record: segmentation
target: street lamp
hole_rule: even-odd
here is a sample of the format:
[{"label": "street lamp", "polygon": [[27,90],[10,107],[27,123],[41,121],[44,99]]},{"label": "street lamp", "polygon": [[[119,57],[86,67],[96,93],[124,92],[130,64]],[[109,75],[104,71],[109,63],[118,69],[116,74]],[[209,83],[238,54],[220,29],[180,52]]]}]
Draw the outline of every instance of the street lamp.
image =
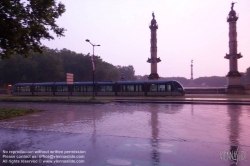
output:
[{"label": "street lamp", "polygon": [[120,77],[122,81],[126,78],[125,77],[123,73],[124,72],[122,72]]},{"label": "street lamp", "polygon": [[94,73],[95,69],[94,64],[94,48],[95,46],[99,46],[101,45],[96,45],[91,43],[90,40],[86,39],[86,42],[89,42],[93,47],[93,52],[92,59],[93,73],[93,100],[95,97],[95,93],[94,95],[95,91],[94,80]]}]

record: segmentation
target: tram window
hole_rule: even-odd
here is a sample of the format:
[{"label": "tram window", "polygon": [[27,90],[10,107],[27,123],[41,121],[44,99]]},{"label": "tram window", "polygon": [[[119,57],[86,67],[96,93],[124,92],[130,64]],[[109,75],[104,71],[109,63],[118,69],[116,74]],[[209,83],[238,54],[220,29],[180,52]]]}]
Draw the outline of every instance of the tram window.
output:
[{"label": "tram window", "polygon": [[168,84],[167,87],[167,91],[171,91],[171,85]]},{"label": "tram window", "polygon": [[165,85],[158,85],[158,91],[165,91]]},{"label": "tram window", "polygon": [[52,87],[50,86],[46,86],[46,92],[52,92]]},{"label": "tram window", "polygon": [[110,86],[98,86],[98,91],[101,92],[112,92],[113,90],[113,86],[109,85]]},{"label": "tram window", "polygon": [[41,88],[40,86],[40,92],[46,92],[46,87],[42,86]]},{"label": "tram window", "polygon": [[140,92],[142,91],[142,85],[135,85],[135,91]]},{"label": "tram window", "polygon": [[120,85],[118,89],[119,92],[125,92],[126,90],[126,86],[124,85]]},{"label": "tram window", "polygon": [[120,91],[125,92],[126,92],[126,86],[124,85],[120,85]]},{"label": "tram window", "polygon": [[[75,86],[74,89],[75,87],[75,92],[85,92],[86,91],[86,87],[84,86]],[[78,87],[78,88],[77,89],[77,87]]]},{"label": "tram window", "polygon": [[113,90],[113,86],[106,86],[105,90],[108,92],[112,92]]},{"label": "tram window", "polygon": [[30,92],[30,87],[28,86],[24,87],[21,87],[21,91],[24,92]]},{"label": "tram window", "polygon": [[183,90],[181,86],[176,82],[174,82],[174,84],[175,88],[179,90]]},{"label": "tram window", "polygon": [[101,92],[105,92],[106,90],[105,91],[105,86],[98,86],[98,91]]},{"label": "tram window", "polygon": [[35,86],[35,92],[39,92],[40,88],[40,86]]},{"label": "tram window", "polygon": [[150,87],[150,91],[157,91],[157,85],[153,84],[151,84]]},{"label": "tram window", "polygon": [[16,87],[16,91],[19,92],[30,92],[30,86],[19,86],[21,87]]},{"label": "tram window", "polygon": [[119,91],[122,92],[126,92],[126,85],[120,85]]},{"label": "tram window", "polygon": [[91,86],[86,86],[86,91],[88,92],[92,92],[93,91],[93,87]]},{"label": "tram window", "polygon": [[78,86],[74,86],[74,92],[79,92],[80,91],[80,87]]},{"label": "tram window", "polygon": [[86,86],[81,86],[81,91],[86,92]]},{"label": "tram window", "polygon": [[68,86],[62,86],[63,90],[62,88],[63,92],[68,92]]},{"label": "tram window", "polygon": [[57,86],[57,92],[62,92],[62,86]]},{"label": "tram window", "polygon": [[127,85],[127,91],[132,92],[134,91],[134,85]]}]

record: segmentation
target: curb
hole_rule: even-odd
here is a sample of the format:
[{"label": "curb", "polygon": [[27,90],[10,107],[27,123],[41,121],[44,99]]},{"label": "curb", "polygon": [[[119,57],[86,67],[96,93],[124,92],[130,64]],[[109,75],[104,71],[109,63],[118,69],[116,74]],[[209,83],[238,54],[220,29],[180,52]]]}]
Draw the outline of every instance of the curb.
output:
[{"label": "curb", "polygon": [[176,100],[168,101],[164,100],[160,101],[148,100],[149,101],[141,100],[114,100],[114,102],[121,103],[140,103],[144,104],[148,103],[163,104],[198,104],[215,105],[250,105],[250,101],[226,101],[210,100],[185,100],[187,101],[180,100]]}]

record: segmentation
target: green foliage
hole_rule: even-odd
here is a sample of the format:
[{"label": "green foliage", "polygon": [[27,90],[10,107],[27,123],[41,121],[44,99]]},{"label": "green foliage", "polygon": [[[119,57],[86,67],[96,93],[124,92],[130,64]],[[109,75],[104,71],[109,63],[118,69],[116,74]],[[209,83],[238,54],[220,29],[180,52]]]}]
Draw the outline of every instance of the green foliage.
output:
[{"label": "green foliage", "polygon": [[[72,51],[66,49],[58,50],[49,49],[45,49],[43,56],[39,53],[31,53],[30,57],[26,58],[20,55],[16,55],[9,59],[4,59],[0,61],[0,84],[14,84],[20,82],[55,82],[66,81],[66,73],[74,73],[74,82],[85,81],[92,81],[93,77],[93,74],[91,58],[89,55],[78,54]],[[131,80],[133,80],[134,76],[134,70],[133,66],[124,66],[119,68],[114,66],[113,65],[102,60],[99,56],[95,56],[94,61],[96,69],[95,72],[95,81],[118,81],[120,78],[120,69],[124,70],[125,76]]]},{"label": "green foliage", "polygon": [[20,116],[30,113],[36,112],[38,110],[33,109],[17,108],[0,108],[0,120],[9,118],[13,117]]},{"label": "green foliage", "polygon": [[[92,67],[91,56],[88,55],[78,54],[69,50],[65,49],[58,51],[58,54],[61,58],[63,62],[63,69],[65,73],[69,72],[74,74],[74,81],[92,81],[93,77],[93,71]],[[94,58],[95,70],[95,81],[115,81],[119,80],[119,70],[114,66],[102,60],[99,56],[95,56]]]},{"label": "green foliage", "polygon": [[[101,99],[95,99],[87,97],[81,97],[83,96],[78,97],[74,96],[70,96],[69,100],[68,97],[56,96],[58,97],[50,96],[35,96],[37,97],[31,96],[26,96],[25,98],[21,97],[13,96],[9,96],[7,97],[2,95],[0,98],[0,101],[3,102],[37,102],[54,103],[95,103],[102,104],[111,102],[113,100],[105,98]],[[5,109],[4,108],[0,108],[0,114],[9,114],[7,111],[7,113],[3,113]],[[9,110],[8,108],[7,110]],[[2,109],[2,113],[1,112]],[[16,114],[15,112],[14,114]]]},{"label": "green foliage", "polygon": [[19,82],[42,82],[51,81],[49,82],[58,81],[63,81],[64,75],[61,60],[55,56],[55,53],[49,51],[44,54],[45,55],[41,55],[38,53],[31,53],[30,57],[28,58],[22,57],[24,56],[17,55],[9,59],[5,59],[1,61],[0,62],[0,80],[3,80],[4,83],[9,84],[13,84]]},{"label": "green foliage", "polygon": [[138,75],[136,76],[138,77],[140,81],[147,81],[149,76],[150,75],[146,75],[142,76]]},{"label": "green foliage", "polygon": [[2,59],[9,58],[11,55],[16,54],[24,55],[26,58],[29,54],[30,50],[34,52],[38,52],[42,53],[44,47],[43,47],[41,43],[41,39],[55,39],[49,32],[54,32],[58,37],[63,36],[65,29],[59,27],[56,23],[56,19],[60,17],[65,11],[65,6],[61,3],[56,4],[56,0],[28,0],[24,1],[16,0],[2,0],[0,3],[0,55]]},{"label": "green foliage", "polygon": [[118,70],[119,69],[120,73],[120,77],[121,77],[123,73],[124,79],[125,81],[129,81],[137,79],[135,77],[135,71],[132,65],[128,65],[130,66],[117,66]]}]

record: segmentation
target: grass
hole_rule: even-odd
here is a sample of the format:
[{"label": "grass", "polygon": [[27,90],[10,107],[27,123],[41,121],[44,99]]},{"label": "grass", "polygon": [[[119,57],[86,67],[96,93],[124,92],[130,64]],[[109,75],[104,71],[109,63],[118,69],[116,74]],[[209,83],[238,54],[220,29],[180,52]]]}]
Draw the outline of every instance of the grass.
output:
[{"label": "grass", "polygon": [[5,119],[11,118],[13,117],[22,116],[26,114],[37,112],[37,110],[35,109],[18,108],[17,108],[0,108],[0,120]]},{"label": "grass", "polygon": [[72,97],[72,96],[68,98],[67,96],[17,96],[5,95],[1,95],[0,97],[0,101],[13,102],[52,102],[61,103],[59,102],[66,103],[101,103],[99,104],[104,103],[102,104],[107,103],[112,101],[108,99],[101,99],[95,98],[95,99],[88,97]]}]

